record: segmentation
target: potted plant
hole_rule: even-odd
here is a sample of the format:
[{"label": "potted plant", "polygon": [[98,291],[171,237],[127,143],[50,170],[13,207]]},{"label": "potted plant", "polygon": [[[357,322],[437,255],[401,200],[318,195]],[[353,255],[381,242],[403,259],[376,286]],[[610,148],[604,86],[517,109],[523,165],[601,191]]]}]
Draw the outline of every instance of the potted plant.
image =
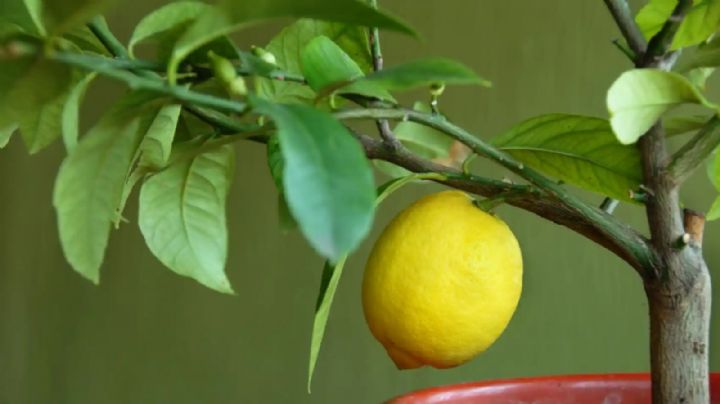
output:
[{"label": "potted plant", "polygon": [[[314,319],[310,366],[312,376],[331,304],[345,261],[369,232],[375,209],[389,193],[412,181],[433,181],[476,196],[478,223],[493,223],[492,210],[499,202],[526,210],[584,236],[621,258],[642,279],[649,304],[652,400],[656,403],[706,403],[711,400],[708,362],[711,280],[702,252],[704,221],[720,217],[720,198],[705,213],[682,207],[677,193],[689,175],[706,163],[711,181],[720,191],[719,107],[700,90],[718,64],[716,31],[720,25],[720,1],[651,0],[634,16],[625,0],[604,0],[624,39],[614,43],[628,58],[628,71],[620,72],[606,95],[609,119],[557,113],[530,118],[487,143],[447,118],[438,105],[446,86],[491,84],[457,61],[431,58],[384,67],[379,29],[415,34],[406,23],[378,9],[375,1],[337,0],[286,0],[195,2],[171,2],[147,15],[138,23],[127,46],[119,41],[101,15],[114,2],[103,0],[52,1],[4,0],[0,17],[0,148],[18,131],[33,154],[61,137],[69,153],[58,173],[53,198],[63,252],[74,270],[97,284],[111,229],[120,225],[125,204],[133,188],[139,187],[139,227],[151,252],[169,269],[222,293],[233,292],[223,270],[228,248],[224,201],[230,188],[235,142],[266,143],[269,167],[278,189],[281,215],[286,226],[295,226],[326,261]],[[127,84],[129,90],[86,135],[78,137],[78,111],[86,89],[100,75]],[[297,18],[264,48],[238,49],[228,35],[256,23],[280,17]],[[373,329],[401,367],[458,365],[469,356],[422,356],[392,338],[381,339],[387,324]],[[672,126],[673,131],[694,132],[676,152],[669,152],[663,119],[669,110],[688,103],[708,110],[707,119]],[[512,315],[520,284],[508,286],[513,302],[503,305],[508,293],[477,310],[504,308],[492,335],[466,352],[473,354],[492,343]],[[650,231],[645,235],[612,215],[619,202],[644,206]],[[517,181],[494,179],[473,171],[470,162],[475,157],[489,159],[518,177]],[[411,108],[396,101],[396,93],[426,87],[429,100]],[[592,376],[589,380],[646,388],[644,376]],[[547,380],[511,382],[513,390],[552,393]],[[475,245],[488,249],[487,231],[475,226],[462,253],[471,253]],[[568,184],[607,196],[598,207],[569,190]],[[511,267],[521,270],[515,245],[491,266],[497,274],[508,267],[506,256],[515,257]],[[370,160],[395,179],[376,190]],[[136,46],[155,43],[156,55],[148,60],[134,56]],[[375,122],[377,137],[357,130],[355,121]],[[366,313],[389,283],[381,281],[378,293],[368,292]],[[554,386],[578,386],[578,377],[549,381]],[[431,265],[428,287],[444,286]],[[458,307],[441,300],[438,306],[454,316]],[[427,249],[404,245],[401,237],[389,248],[414,248],[419,254]],[[412,280],[403,295],[413,297],[419,288]],[[423,344],[435,339],[432,327],[425,329]],[[423,317],[423,325],[433,316],[408,311],[408,317]],[[453,269],[476,270],[468,260]],[[395,267],[388,257],[380,270]],[[440,242],[458,228],[439,234]],[[501,233],[512,244],[512,233]]]}]

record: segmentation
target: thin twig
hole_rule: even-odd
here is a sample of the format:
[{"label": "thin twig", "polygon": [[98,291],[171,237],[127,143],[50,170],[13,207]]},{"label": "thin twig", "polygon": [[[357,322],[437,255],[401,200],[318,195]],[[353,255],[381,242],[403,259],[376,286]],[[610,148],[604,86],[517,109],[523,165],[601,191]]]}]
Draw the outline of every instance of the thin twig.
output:
[{"label": "thin twig", "polygon": [[95,72],[124,82],[133,89],[141,89],[169,96],[185,103],[198,105],[229,112],[241,114],[247,111],[247,105],[239,101],[217,97],[207,94],[197,92],[181,86],[172,86],[160,80],[146,77],[142,77],[125,70],[115,68],[111,59],[97,56],[79,54],[72,52],[57,52],[50,56],[53,60],[86,70]]},{"label": "thin twig", "polygon": [[108,28],[106,21],[101,16],[97,16],[90,21],[87,25],[90,30],[112,55],[119,58],[130,59],[129,53],[124,46],[112,33]]},{"label": "thin twig", "polygon": [[604,0],[605,3],[620,30],[628,44],[628,45],[635,55],[640,55],[644,54],[646,46],[645,38],[634,20],[633,15],[626,0]]},{"label": "thin twig", "polygon": [[625,55],[628,59],[634,63],[637,57],[636,56],[632,50],[628,48],[626,44],[622,43],[620,39],[614,39],[612,42],[619,51]]},{"label": "thin twig", "polygon": [[[384,63],[381,47],[379,29],[376,27],[371,27],[368,34],[374,71],[379,71],[383,69]],[[398,149],[402,146],[401,142],[397,139],[390,126],[388,121],[382,119],[376,121],[376,125],[381,138],[386,146],[391,149]],[[370,6],[376,9],[378,8],[377,0],[370,0]]]},{"label": "thin twig", "polygon": [[222,134],[227,135],[260,130],[260,125],[251,125],[244,123],[238,121],[229,116],[214,110],[200,107],[196,105],[188,104],[190,105],[185,105],[185,110],[198,118],[204,122],[212,126]]}]

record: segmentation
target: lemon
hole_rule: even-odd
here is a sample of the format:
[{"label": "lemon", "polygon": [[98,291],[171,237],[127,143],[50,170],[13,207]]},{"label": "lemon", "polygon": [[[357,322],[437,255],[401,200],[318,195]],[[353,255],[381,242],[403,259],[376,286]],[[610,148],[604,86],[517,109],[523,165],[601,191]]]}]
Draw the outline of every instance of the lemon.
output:
[{"label": "lemon", "polygon": [[446,191],[424,197],[400,213],[387,227],[377,241],[368,260],[364,276],[362,297],[364,313],[372,334],[384,347],[399,369],[411,369],[427,365],[437,368],[450,368],[464,363],[485,350],[499,337],[509,322],[516,308],[522,288],[522,258],[518,242],[509,228],[502,220],[476,207],[469,196],[459,191]]}]

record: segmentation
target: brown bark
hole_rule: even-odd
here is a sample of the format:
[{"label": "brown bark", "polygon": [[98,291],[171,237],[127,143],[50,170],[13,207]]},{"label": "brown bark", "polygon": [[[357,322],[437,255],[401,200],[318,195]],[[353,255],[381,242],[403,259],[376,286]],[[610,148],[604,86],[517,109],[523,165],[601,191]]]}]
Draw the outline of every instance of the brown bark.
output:
[{"label": "brown bark", "polygon": [[668,269],[669,272],[693,274],[687,279],[683,279],[680,283],[677,279],[658,279],[646,283],[646,291],[649,305],[650,325],[652,395],[654,404],[674,404],[678,403],[693,404],[709,404],[708,353],[711,295],[711,284],[708,270],[701,257],[697,257],[680,268]]}]

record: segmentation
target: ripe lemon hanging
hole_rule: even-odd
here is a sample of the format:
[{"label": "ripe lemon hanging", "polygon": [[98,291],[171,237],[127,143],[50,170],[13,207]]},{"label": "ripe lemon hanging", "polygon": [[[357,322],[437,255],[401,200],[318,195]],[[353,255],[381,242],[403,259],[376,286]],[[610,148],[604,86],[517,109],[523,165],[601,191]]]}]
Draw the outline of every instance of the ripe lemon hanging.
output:
[{"label": "ripe lemon hanging", "polygon": [[367,263],[363,284],[363,306],[366,319],[372,333],[385,348],[399,369],[410,369],[428,365],[437,368],[450,368],[466,362],[489,347],[503,332],[515,311],[522,289],[522,261],[520,248],[514,235],[503,221],[475,206],[469,196],[459,191],[446,191],[424,197],[400,213],[388,226],[377,241]]}]

